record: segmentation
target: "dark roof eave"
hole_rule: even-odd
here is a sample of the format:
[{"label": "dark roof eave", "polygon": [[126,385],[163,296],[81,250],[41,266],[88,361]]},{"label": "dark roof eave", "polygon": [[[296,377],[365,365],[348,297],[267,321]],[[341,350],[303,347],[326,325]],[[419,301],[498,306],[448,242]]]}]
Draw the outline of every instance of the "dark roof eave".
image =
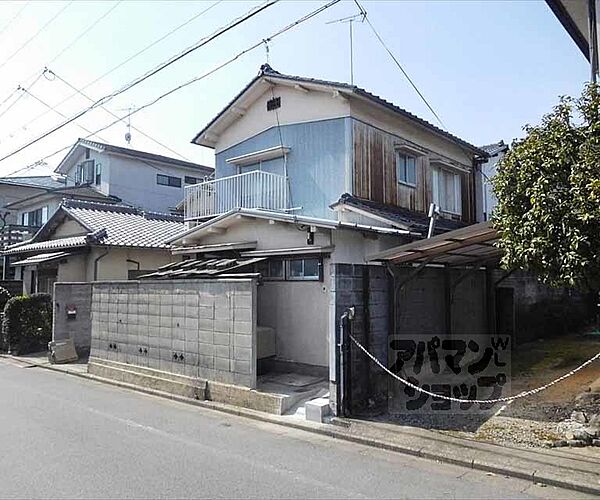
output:
[{"label": "dark roof eave", "polygon": [[190,141],[194,144],[203,145],[207,146],[198,142],[201,137],[216,121],[220,119],[235,102],[261,78],[268,77],[284,80],[293,81],[300,83],[312,83],[318,85],[329,85],[343,89],[384,107],[416,123],[439,136],[458,144],[476,154],[484,158],[490,157],[485,151],[441,129],[421,118],[369,92],[354,85],[342,83],[282,74],[273,70],[261,71],[255,78],[253,78],[221,111]]},{"label": "dark roof eave", "polygon": [[546,0],[547,4],[564,28],[571,37],[580,50],[589,62],[590,61],[589,44],[584,35],[579,29],[565,8],[561,0]]}]

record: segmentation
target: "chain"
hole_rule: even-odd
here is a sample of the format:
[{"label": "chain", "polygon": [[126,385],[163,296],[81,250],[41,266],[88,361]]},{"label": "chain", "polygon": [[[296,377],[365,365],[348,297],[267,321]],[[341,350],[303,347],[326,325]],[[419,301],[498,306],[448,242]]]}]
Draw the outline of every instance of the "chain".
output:
[{"label": "chain", "polygon": [[361,350],[376,364],[387,373],[405,385],[417,391],[428,395],[437,398],[462,403],[474,403],[485,404],[507,402],[526,397],[540,392],[558,383],[581,370],[588,365],[600,358],[600,352],[576,368],[554,380],[537,388],[522,392],[513,396],[486,400],[468,399],[455,398],[434,393],[424,389],[404,379],[392,372],[385,366],[374,356],[369,352],[351,335],[348,336],[357,346]]}]

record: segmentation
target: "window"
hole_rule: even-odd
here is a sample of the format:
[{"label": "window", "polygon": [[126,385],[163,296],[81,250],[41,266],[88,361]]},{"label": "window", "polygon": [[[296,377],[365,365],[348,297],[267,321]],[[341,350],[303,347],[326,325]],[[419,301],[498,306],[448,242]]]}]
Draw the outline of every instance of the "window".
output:
[{"label": "window", "polygon": [[95,161],[92,159],[81,162],[77,167],[76,172],[76,184],[90,184],[95,182],[96,173],[95,172]]},{"label": "window", "polygon": [[416,158],[401,152],[396,152],[396,158],[397,178],[398,182],[409,185],[414,186],[416,185]]},{"label": "window", "polygon": [[283,260],[279,259],[268,259],[270,260],[263,261],[258,264],[258,272],[260,272],[263,278],[268,279],[277,279],[284,280],[284,264]]},{"label": "window", "polygon": [[461,195],[461,190],[460,175],[445,169],[436,168],[432,169],[433,179],[433,202],[440,207],[442,211],[458,215],[460,215],[462,206]]},{"label": "window", "polygon": [[304,258],[302,259],[287,260],[287,280],[320,280],[320,259],[316,258]]},{"label": "window", "polygon": [[197,184],[201,182],[201,180],[195,177],[189,176],[185,176],[184,179],[184,183],[192,185]]},{"label": "window", "polygon": [[157,174],[157,184],[161,185],[181,188],[182,184],[181,182],[181,178],[162,174]]},{"label": "window", "polygon": [[99,163],[97,163],[95,169],[95,183],[96,185],[100,185],[101,183],[101,177],[102,165]]},{"label": "window", "polygon": [[260,262],[257,266],[257,271],[261,273],[262,277],[267,280],[285,280],[289,281],[306,280],[318,281],[321,280],[321,269],[322,263],[320,258],[316,257],[314,258],[296,258],[284,259],[278,258],[270,259]]},{"label": "window", "polygon": [[32,211],[26,212],[21,215],[21,223],[23,226],[34,227],[40,227],[47,222],[48,218],[48,207],[46,206]]}]

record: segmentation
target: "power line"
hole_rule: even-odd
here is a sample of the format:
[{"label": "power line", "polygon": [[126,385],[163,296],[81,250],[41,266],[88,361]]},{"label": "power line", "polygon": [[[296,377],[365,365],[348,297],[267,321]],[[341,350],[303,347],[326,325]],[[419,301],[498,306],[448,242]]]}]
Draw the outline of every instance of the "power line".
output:
[{"label": "power line", "polygon": [[371,22],[364,8],[355,0],[355,3],[364,14],[364,18],[367,23],[378,40],[383,47],[410,84],[437,120],[443,129],[447,129],[445,125],[441,119],[408,74],[389,48],[384,41]]},{"label": "power line", "polygon": [[[144,132],[138,128],[132,125],[129,125],[132,129],[159,145],[167,150],[188,161],[192,161],[192,160],[178,152]],[[67,86],[91,102],[94,102],[95,100],[85,93],[71,84],[51,70],[47,70],[52,74],[60,81]],[[112,116],[119,119],[120,121],[124,121],[124,119],[120,119],[119,116],[104,106],[99,107],[108,113]]]},{"label": "power line", "polygon": [[[121,117],[105,126],[95,131],[94,133],[99,133],[122,121],[126,118],[138,112],[155,104],[164,98],[173,93],[196,82],[200,81],[232,63],[244,55],[260,47],[262,47],[265,41],[270,41],[290,30],[302,23],[309,20],[329,8],[340,2],[342,0],[331,0],[326,4],[318,8],[286,26],[267,38],[263,39],[238,53],[234,56],[205,73],[173,88],[157,97],[153,100]],[[19,169],[8,174],[8,176],[33,168],[39,165],[47,159],[71,148],[71,144],[45,156],[34,163]],[[87,140],[92,135],[84,137]]]},{"label": "power line", "polygon": [[26,2],[8,22],[0,31],[0,35],[2,35],[8,28],[21,14],[29,4],[31,2]]},{"label": "power line", "polygon": [[42,71],[33,82],[26,88],[19,85],[15,90],[12,95],[16,92],[21,91],[21,92],[17,97],[5,110],[0,113],[0,118],[16,105],[19,100],[24,96],[25,92],[33,87],[40,79],[44,74]]},{"label": "power line", "polygon": [[[26,89],[23,89],[24,94],[25,93],[44,106],[53,111],[63,118],[66,118],[66,115],[58,110],[54,107],[44,101]],[[80,124],[76,125],[86,132],[91,134],[94,136],[98,137],[101,141],[106,142],[106,140]]]},{"label": "power line", "polygon": [[82,38],[86,35],[98,24],[105,18],[115,9],[122,3],[122,0],[118,0],[107,10],[99,17],[83,30],[55,56],[46,64],[50,65],[60,57]]},{"label": "power line", "polygon": [[14,57],[30,43],[46,28],[57,18],[72,4],[74,0],[72,0],[64,6],[48,21],[35,33],[28,39],[15,51],[6,59],[0,64],[0,70]]},{"label": "power line", "polygon": [[[82,90],[86,89],[104,78],[135,58],[144,53],[151,48],[204,14],[222,2],[224,0],[219,0],[217,1],[193,16],[184,22],[163,35],[140,50],[127,58],[112,68],[84,86]],[[31,119],[22,126],[25,128],[47,114],[48,110]],[[56,106],[60,105],[74,97],[78,93],[74,93],[61,100]]]},{"label": "power line", "polygon": [[[88,26],[51,59],[47,64],[48,65],[54,62],[68,50],[78,41],[84,36],[90,32],[93,28],[113,11],[123,0],[118,0],[115,4],[110,7],[105,13],[96,19],[93,23]],[[0,103],[0,107],[6,102],[19,90],[20,90],[21,86],[19,85],[5,100]],[[39,71],[36,71],[22,80],[27,81],[38,74]],[[43,116],[48,112],[45,112],[37,116]],[[23,126],[26,127],[31,122],[29,122]]]},{"label": "power line", "polygon": [[242,16],[208,36],[202,39],[197,43],[188,48],[159,65],[152,70],[134,80],[120,89],[101,98],[87,108],[77,113],[60,124],[1,158],[0,162],[16,154],[30,146],[36,143],[74,121],[93,109],[105,103],[135,86],[139,84],[193,52],[206,45],[220,36],[260,13],[266,9],[276,4],[280,0],[269,0],[268,2],[256,8],[252,9]]}]

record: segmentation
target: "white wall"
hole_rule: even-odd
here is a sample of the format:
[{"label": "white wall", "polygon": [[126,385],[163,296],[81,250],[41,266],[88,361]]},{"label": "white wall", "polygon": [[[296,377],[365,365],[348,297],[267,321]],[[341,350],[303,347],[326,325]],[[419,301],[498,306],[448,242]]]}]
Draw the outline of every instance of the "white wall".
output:
[{"label": "white wall", "polygon": [[[309,91],[305,92],[286,85],[276,85],[270,90],[265,86],[261,94],[258,90],[258,97],[244,110],[245,114],[222,131],[215,146],[215,153],[222,151],[265,130],[277,125],[278,117],[280,125],[314,121],[348,116],[350,109],[347,101],[334,97],[332,92]],[[274,96],[281,97],[281,107],[275,111],[267,111],[266,102]]]}]

